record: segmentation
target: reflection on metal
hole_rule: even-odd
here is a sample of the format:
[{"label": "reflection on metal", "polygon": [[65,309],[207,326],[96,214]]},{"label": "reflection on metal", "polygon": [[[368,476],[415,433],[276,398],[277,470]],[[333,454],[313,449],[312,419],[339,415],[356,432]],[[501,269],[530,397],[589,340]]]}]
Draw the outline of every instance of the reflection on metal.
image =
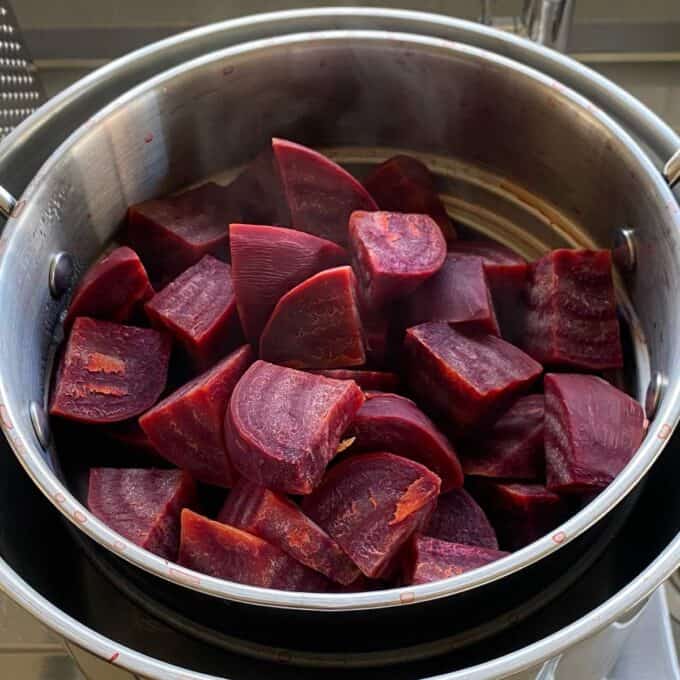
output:
[{"label": "reflection on metal", "polygon": [[675,152],[665,165],[663,171],[665,177],[671,187],[674,187],[680,180],[680,149]]}]

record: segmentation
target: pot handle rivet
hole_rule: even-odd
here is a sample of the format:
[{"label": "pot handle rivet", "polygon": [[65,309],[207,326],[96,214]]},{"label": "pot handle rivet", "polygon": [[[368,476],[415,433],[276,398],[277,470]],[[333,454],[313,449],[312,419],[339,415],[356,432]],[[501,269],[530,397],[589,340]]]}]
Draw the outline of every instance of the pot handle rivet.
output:
[{"label": "pot handle rivet", "polygon": [[660,372],[656,372],[652,374],[646,393],[645,402],[645,414],[647,419],[651,420],[654,416],[667,385],[667,379],[665,375]]},{"label": "pot handle rivet", "polygon": [[0,186],[0,213],[3,217],[8,218],[10,217],[14,208],[16,204],[16,200],[12,194],[4,188],[5,187]]},{"label": "pot handle rivet", "polygon": [[622,273],[630,273],[635,269],[636,263],[636,248],[635,243],[634,230],[629,228],[624,227],[618,229],[614,237],[612,248],[612,254],[615,263]]},{"label": "pot handle rivet", "polygon": [[34,431],[37,438],[43,448],[47,448],[50,442],[51,435],[48,417],[44,409],[36,401],[31,401],[29,405],[29,414]]},{"label": "pot handle rivet", "polygon": [[73,261],[69,253],[61,251],[52,256],[50,261],[49,276],[49,288],[51,293],[54,298],[59,298],[68,290],[73,276],[74,270]]},{"label": "pot handle rivet", "polygon": [[673,155],[664,166],[663,171],[664,176],[670,186],[673,187],[680,181],[680,148]]}]

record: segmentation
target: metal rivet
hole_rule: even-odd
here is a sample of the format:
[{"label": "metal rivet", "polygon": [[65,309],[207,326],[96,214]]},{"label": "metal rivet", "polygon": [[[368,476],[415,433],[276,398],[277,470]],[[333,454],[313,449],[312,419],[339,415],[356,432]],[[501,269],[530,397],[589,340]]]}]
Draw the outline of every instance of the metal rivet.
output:
[{"label": "metal rivet", "polygon": [[635,269],[636,263],[636,252],[634,230],[627,228],[620,228],[615,235],[612,249],[614,262],[622,272],[631,272]]},{"label": "metal rivet", "polygon": [[648,420],[652,419],[658,407],[659,403],[667,385],[667,378],[661,372],[655,372],[651,378],[647,390],[645,400],[645,413]]},{"label": "metal rivet", "polygon": [[73,261],[69,253],[62,251],[53,255],[51,259],[49,273],[49,285],[50,291],[53,297],[58,298],[65,293],[70,285],[74,270]]},{"label": "metal rivet", "polygon": [[49,421],[45,411],[37,402],[33,401],[29,405],[29,412],[32,425],[37,438],[40,443],[44,448],[48,447],[51,437]]}]

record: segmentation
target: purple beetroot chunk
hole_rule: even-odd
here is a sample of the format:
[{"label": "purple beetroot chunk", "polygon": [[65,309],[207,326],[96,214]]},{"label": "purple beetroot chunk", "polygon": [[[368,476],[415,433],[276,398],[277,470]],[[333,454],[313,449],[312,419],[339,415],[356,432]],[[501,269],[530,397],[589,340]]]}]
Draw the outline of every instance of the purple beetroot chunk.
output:
[{"label": "purple beetroot chunk", "polygon": [[224,439],[224,417],[233,389],[254,358],[250,346],[245,344],[207,371],[181,387],[142,416],[138,421],[157,453],[178,467],[188,470],[198,481],[228,488],[233,484],[234,477]]},{"label": "purple beetroot chunk", "polygon": [[406,213],[416,213],[428,215],[437,223],[447,241],[455,240],[456,234],[454,226],[437,194],[434,184],[434,180],[428,168],[418,160],[406,155],[397,155],[378,165],[364,181],[364,186],[375,200],[381,210]]},{"label": "purple beetroot chunk", "polygon": [[359,370],[335,369],[317,369],[310,372],[339,380],[354,380],[362,390],[376,390],[389,392],[395,390],[399,385],[399,377],[396,373],[381,371]]},{"label": "purple beetroot chunk", "polygon": [[87,423],[115,423],[135,417],[147,410],[156,402],[165,387],[171,344],[169,336],[154,330],[132,327],[78,316],[72,327],[53,391],[50,411],[52,415]]},{"label": "purple beetroot chunk", "polygon": [[632,398],[599,377],[574,374],[548,374],[545,378],[545,448],[547,487],[556,492],[590,492],[602,490],[619,474],[636,452],[644,436],[645,418],[642,407]]},{"label": "purple beetroot chunk", "polygon": [[544,427],[545,399],[543,395],[527,395],[517,400],[491,427],[464,450],[461,460],[465,474],[498,478],[532,480],[543,479],[545,471],[544,440]]},{"label": "purple beetroot chunk", "polygon": [[370,453],[348,458],[330,469],[320,486],[309,496],[303,500],[303,510],[335,539],[365,575],[369,577],[378,577],[390,570],[398,551],[429,516],[436,501],[440,486],[440,479],[425,467],[413,461],[388,453]]},{"label": "purple beetroot chunk", "polygon": [[119,247],[107,254],[90,268],[81,280],[72,298],[64,324],[65,329],[69,329],[77,316],[84,316],[117,322],[127,321],[139,305],[152,297],[154,293],[143,264],[135,252],[127,247]]},{"label": "purple beetroot chunk", "polygon": [[494,335],[454,328],[445,323],[430,322],[408,329],[405,340],[407,380],[414,393],[422,402],[443,417],[451,419],[455,430],[463,430],[482,424],[505,406],[522,391],[527,390],[542,372],[542,367],[522,351]]},{"label": "purple beetroot chunk", "polygon": [[406,584],[414,585],[432,582],[462,574],[490,563],[507,556],[508,552],[483,547],[450,542],[427,536],[415,535],[408,547],[405,561],[403,579]]},{"label": "purple beetroot chunk", "polygon": [[140,426],[137,419],[134,419],[113,424],[107,427],[105,432],[108,437],[130,448],[147,454],[158,455],[155,449],[146,434]]},{"label": "purple beetroot chunk", "polygon": [[352,445],[352,451],[369,451],[384,450],[416,461],[426,466],[441,478],[441,489],[445,491],[462,486],[463,474],[456,452],[448,440],[433,423],[411,400],[396,394],[374,392],[366,395],[366,400],[355,416],[350,432],[355,439]]},{"label": "purple beetroot chunk", "polygon": [[345,585],[350,584],[358,578],[360,573],[356,566],[329,535],[304,514],[298,506],[287,498],[270,490],[241,478],[230,493],[218,517],[219,521],[241,529],[264,539],[282,550],[300,563],[324,575],[333,581]]},{"label": "purple beetroot chunk", "polygon": [[211,520],[190,510],[183,510],[181,517],[181,538],[179,554],[179,564],[207,575],[249,585],[282,590],[313,592],[326,592],[330,586],[329,582],[320,574],[302,565],[277,547],[259,537],[232,526]]},{"label": "purple beetroot chunk", "polygon": [[276,304],[284,294],[316,273],[346,263],[348,259],[347,252],[337,244],[300,231],[277,227],[247,224],[230,224],[230,246],[233,283],[240,320],[246,337],[255,347]]},{"label": "purple beetroot chunk", "polygon": [[348,225],[350,214],[356,210],[377,210],[377,205],[362,185],[345,170],[324,156],[313,150],[286,140],[272,139],[272,145],[289,207],[292,227],[316,235],[344,246],[348,244]]},{"label": "purple beetroot chunk", "polygon": [[363,365],[366,359],[360,316],[358,310],[356,292],[356,279],[350,266],[343,266],[319,272],[301,283],[284,295],[276,305],[260,339],[260,356],[264,360],[295,368],[337,368]]},{"label": "purple beetroot chunk", "polygon": [[145,306],[146,313],[155,326],[166,329],[181,343],[198,372],[204,371],[225,355],[242,341],[242,337],[229,265],[210,256],[206,256],[197,263],[185,271],[154,296]]},{"label": "purple beetroot chunk", "polygon": [[353,260],[362,289],[362,297],[369,309],[378,309],[391,300],[406,296],[442,267],[446,254],[446,243],[436,223],[426,215],[383,212],[356,211],[350,216],[349,229]]},{"label": "purple beetroot chunk", "polygon": [[526,352],[545,365],[564,366],[588,370],[598,370],[622,367],[623,358],[611,265],[611,253],[607,251],[569,250],[554,250],[532,266],[527,295],[527,307],[520,344]]},{"label": "purple beetroot chunk", "polygon": [[343,434],[350,424],[364,400],[364,394],[353,381],[334,380],[257,360],[247,371],[234,389],[225,420],[227,448],[234,466],[240,474],[254,482],[283,493],[308,494],[317,486],[329,461],[334,457]]},{"label": "purple beetroot chunk", "polygon": [[435,510],[427,526],[421,533],[445,541],[498,550],[498,543],[496,534],[483,510],[465,489],[457,489],[439,496]]},{"label": "purple beetroot chunk", "polygon": [[93,514],[112,529],[135,544],[171,561],[176,561],[178,555],[180,534],[180,514],[183,508],[192,507],[196,502],[196,489],[194,481],[188,473],[178,470],[144,469],[91,468],[87,504]]}]

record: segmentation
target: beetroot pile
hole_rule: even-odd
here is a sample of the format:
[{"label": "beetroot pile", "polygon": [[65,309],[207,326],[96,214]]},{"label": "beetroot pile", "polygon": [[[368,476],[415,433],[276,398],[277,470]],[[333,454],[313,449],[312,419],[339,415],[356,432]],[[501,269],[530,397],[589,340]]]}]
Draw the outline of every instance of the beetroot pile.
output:
[{"label": "beetroot pile", "polygon": [[[122,242],[88,271],[74,295],[65,322],[68,337],[56,373],[50,406],[52,415],[81,423],[117,440],[122,450],[156,455],[154,467],[91,469],[88,502],[92,512],[126,538],[169,560],[213,576],[268,588],[318,592],[352,592],[434,581],[482,566],[534,541],[563,522],[573,508],[607,486],[634,455],[644,435],[644,414],[639,404],[597,374],[623,366],[609,251],[556,250],[532,264],[494,242],[460,240],[436,193],[432,176],[418,160],[398,155],[375,168],[363,185],[326,157],[291,142],[276,139],[227,187],[209,183],[183,193],[130,207]],[[224,504],[217,514],[205,510],[205,485],[224,488]]]}]

